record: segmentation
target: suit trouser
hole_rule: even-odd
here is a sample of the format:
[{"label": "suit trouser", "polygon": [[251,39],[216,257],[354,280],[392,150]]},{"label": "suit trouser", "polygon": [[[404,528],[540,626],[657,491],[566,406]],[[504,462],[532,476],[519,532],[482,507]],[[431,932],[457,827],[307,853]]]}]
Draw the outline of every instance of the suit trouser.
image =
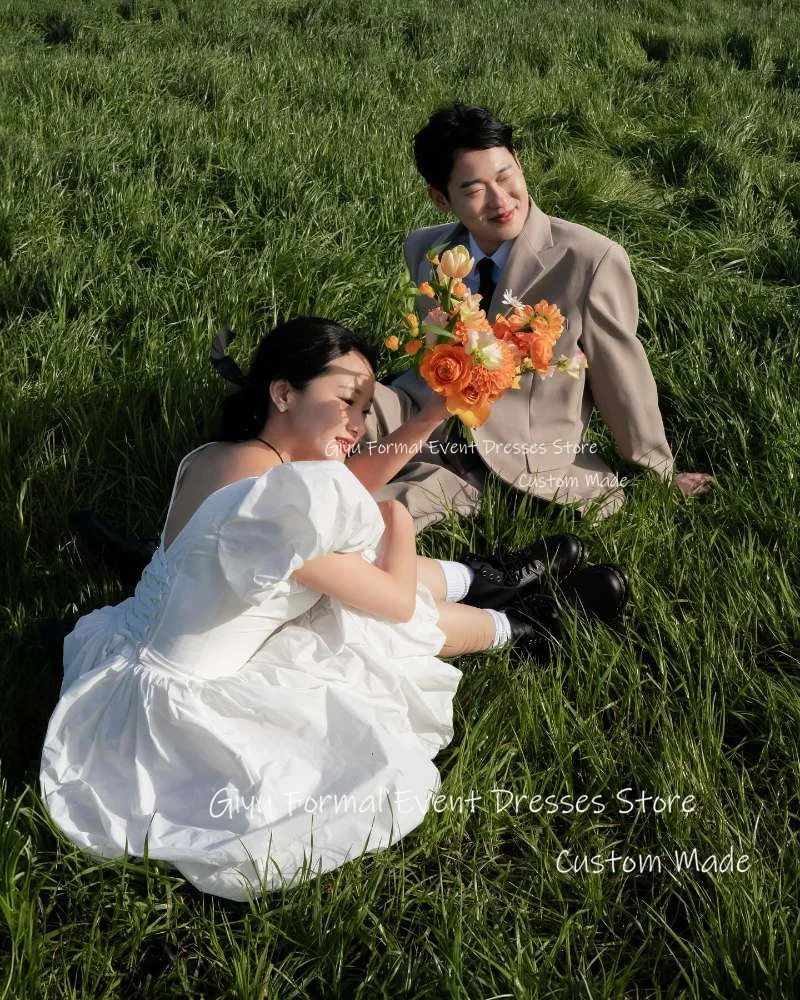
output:
[{"label": "suit trouser", "polygon": [[[429,524],[443,520],[450,510],[467,515],[475,514],[490,469],[473,451],[465,457],[450,445],[445,449],[443,439],[445,423],[434,431],[419,457],[411,459],[391,481],[374,495],[377,500],[399,499],[413,516],[417,533]],[[547,484],[523,490],[542,504],[569,504],[579,518],[589,507],[600,520],[611,515],[623,505],[625,496],[619,485],[601,491],[594,484],[612,471],[596,455],[588,453],[562,469],[552,470]],[[376,383],[373,412],[367,422],[365,444],[380,447],[379,439],[389,434],[419,411],[424,400],[413,390],[418,383],[400,376],[389,385]],[[570,482],[571,494],[565,494],[560,484]],[[422,391],[431,392],[426,386]]]},{"label": "suit trouser", "polygon": [[[446,424],[442,423],[434,432],[417,457],[412,458],[388,484],[373,494],[376,500],[398,499],[412,514],[417,534],[426,526],[443,520],[451,511],[464,515],[475,514],[488,470],[478,457],[463,458],[452,445],[445,450],[442,438]],[[402,387],[376,383],[373,410],[367,422],[365,439],[361,447],[380,447],[380,439],[393,432],[419,411],[419,405]]]}]

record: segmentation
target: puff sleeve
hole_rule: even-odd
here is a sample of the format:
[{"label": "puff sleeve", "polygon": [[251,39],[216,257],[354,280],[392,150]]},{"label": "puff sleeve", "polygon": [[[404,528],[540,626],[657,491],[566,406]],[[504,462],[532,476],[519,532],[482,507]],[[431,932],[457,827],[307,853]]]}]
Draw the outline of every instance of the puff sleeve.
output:
[{"label": "puff sleeve", "polygon": [[219,526],[217,552],[222,573],[230,586],[245,603],[255,604],[289,590],[288,578],[307,561],[331,552],[360,552],[372,556],[385,527],[376,502],[348,468],[335,460],[295,462],[273,467],[258,478],[244,496],[238,499]]}]

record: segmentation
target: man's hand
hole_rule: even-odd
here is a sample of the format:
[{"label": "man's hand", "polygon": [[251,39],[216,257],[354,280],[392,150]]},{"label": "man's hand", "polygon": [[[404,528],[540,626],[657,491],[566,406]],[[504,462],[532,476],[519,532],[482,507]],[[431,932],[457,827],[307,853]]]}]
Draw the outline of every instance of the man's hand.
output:
[{"label": "man's hand", "polygon": [[674,483],[680,489],[683,494],[688,496],[699,495],[708,492],[711,486],[711,478],[710,474],[701,472],[688,472],[675,475]]}]

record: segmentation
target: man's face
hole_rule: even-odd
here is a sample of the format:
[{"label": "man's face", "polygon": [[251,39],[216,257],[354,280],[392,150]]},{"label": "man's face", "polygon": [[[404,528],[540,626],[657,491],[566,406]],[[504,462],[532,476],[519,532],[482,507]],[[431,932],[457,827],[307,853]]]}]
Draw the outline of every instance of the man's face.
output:
[{"label": "man's face", "polygon": [[517,155],[501,146],[482,150],[462,150],[457,153],[446,194],[432,187],[428,188],[428,194],[441,211],[452,211],[468,229],[484,253],[491,254],[506,240],[515,238],[520,232],[526,220],[529,207],[529,198],[525,180]]}]

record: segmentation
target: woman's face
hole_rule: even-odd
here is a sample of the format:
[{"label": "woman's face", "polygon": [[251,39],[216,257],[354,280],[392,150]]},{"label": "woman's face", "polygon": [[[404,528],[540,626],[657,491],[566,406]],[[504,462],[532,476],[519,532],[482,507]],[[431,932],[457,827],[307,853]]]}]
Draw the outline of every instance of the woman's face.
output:
[{"label": "woman's face", "polygon": [[366,417],[372,404],[375,381],[373,370],[365,358],[358,352],[352,351],[331,361],[324,371],[300,391],[290,388],[286,396],[286,411],[292,438],[298,444],[291,449],[294,460],[336,459],[343,461],[364,433]]}]

